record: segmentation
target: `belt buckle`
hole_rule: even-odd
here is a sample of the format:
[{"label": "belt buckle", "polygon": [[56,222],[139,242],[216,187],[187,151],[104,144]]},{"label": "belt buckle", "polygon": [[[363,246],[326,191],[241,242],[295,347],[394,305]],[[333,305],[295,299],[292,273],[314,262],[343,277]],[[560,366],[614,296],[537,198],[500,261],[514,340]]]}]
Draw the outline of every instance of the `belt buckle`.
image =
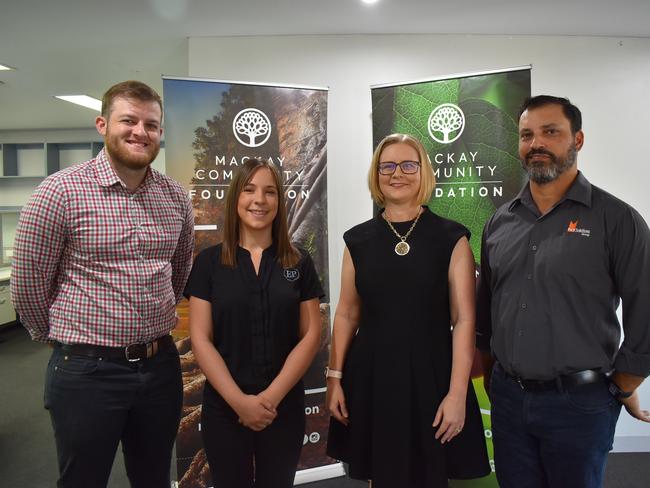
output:
[{"label": "belt buckle", "polygon": [[128,362],[137,362],[141,360],[142,359],[141,357],[137,357],[131,358],[129,352],[130,348],[134,347],[135,346],[139,346],[139,344],[130,344],[124,348],[125,352],[125,356]]}]

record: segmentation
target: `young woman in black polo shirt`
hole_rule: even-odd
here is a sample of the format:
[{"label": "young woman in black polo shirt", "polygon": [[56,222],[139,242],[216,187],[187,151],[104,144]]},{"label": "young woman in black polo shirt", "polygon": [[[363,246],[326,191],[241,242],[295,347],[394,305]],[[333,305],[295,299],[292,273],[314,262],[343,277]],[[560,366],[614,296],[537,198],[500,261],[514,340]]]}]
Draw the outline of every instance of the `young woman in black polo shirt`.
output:
[{"label": "young woman in black polo shirt", "polygon": [[186,289],[190,302],[190,332],[193,352],[207,379],[202,409],[201,432],[215,488],[280,488],[292,486],[304,435],[304,392],[301,379],[318,351],[320,335],[319,298],[323,293],[312,261],[308,254],[295,248],[289,241],[285,202],[279,174],[272,165],[260,159],[247,160],[232,180],[226,200],[223,243],[203,250],[197,257]]}]

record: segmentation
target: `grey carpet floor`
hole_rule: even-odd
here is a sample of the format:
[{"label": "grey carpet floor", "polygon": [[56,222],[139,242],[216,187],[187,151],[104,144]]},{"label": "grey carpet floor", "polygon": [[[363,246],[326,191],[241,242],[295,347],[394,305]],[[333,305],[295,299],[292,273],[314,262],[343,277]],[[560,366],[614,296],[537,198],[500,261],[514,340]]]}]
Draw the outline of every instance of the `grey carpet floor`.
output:
[{"label": "grey carpet floor", "polygon": [[[32,342],[24,329],[18,326],[0,327],[0,486],[14,488],[47,488],[55,486],[56,474],[56,455],[49,417],[43,406],[42,394],[44,374],[50,351],[46,346]],[[607,465],[605,488],[648,488],[650,484],[650,453],[611,454]],[[368,484],[344,478],[337,478],[301,485],[307,488],[366,488]],[[121,455],[118,452],[109,484],[109,488],[129,488]]]}]

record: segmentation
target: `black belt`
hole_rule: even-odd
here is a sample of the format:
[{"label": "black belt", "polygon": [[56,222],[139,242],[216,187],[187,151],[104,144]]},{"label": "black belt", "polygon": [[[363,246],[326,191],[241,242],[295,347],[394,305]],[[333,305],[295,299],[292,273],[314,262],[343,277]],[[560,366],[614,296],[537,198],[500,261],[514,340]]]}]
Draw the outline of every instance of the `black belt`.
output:
[{"label": "black belt", "polygon": [[145,359],[151,358],[161,351],[175,347],[173,339],[171,335],[166,335],[147,343],[133,344],[123,347],[118,347],[100,346],[88,344],[67,344],[57,343],[62,351],[70,354],[98,358],[125,359],[131,362],[136,362]]},{"label": "black belt", "polygon": [[517,376],[509,374],[499,365],[499,366],[507,377],[517,383],[523,390],[534,392],[549,391],[553,390],[561,392],[569,390],[579,386],[596,383],[605,380],[606,376],[598,370],[584,370],[564,375],[559,376],[554,379],[548,380],[527,380]]}]

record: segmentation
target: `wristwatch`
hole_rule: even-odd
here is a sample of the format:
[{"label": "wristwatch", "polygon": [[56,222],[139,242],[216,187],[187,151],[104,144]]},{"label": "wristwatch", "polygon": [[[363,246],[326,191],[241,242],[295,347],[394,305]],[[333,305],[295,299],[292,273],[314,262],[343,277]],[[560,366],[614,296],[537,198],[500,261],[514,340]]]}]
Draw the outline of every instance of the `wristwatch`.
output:
[{"label": "wristwatch", "polygon": [[328,378],[334,378],[341,379],[343,375],[342,371],[331,369],[327,366],[325,369],[325,377]]},{"label": "wristwatch", "polygon": [[611,395],[617,400],[623,400],[628,398],[632,396],[634,392],[627,392],[622,390],[612,381],[610,381],[608,388]]}]

